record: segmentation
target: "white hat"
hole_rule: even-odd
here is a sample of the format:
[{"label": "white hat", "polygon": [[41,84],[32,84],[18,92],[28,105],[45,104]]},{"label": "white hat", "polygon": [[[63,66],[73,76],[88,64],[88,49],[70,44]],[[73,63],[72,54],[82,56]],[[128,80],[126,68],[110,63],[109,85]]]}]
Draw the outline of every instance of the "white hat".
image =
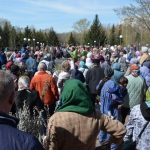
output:
[{"label": "white hat", "polygon": [[148,53],[148,47],[144,46],[142,48],[142,52],[144,53]]}]

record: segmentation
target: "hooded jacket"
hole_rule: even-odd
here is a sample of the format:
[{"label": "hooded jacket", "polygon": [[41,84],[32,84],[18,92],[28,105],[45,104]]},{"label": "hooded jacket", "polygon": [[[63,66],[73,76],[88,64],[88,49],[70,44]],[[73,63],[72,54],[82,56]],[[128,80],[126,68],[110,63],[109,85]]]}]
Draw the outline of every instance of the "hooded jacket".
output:
[{"label": "hooded jacket", "polygon": [[114,63],[112,67],[114,70],[114,74],[111,78],[111,80],[113,80],[115,84],[117,84],[118,86],[119,79],[124,76],[124,73],[120,71],[121,67],[122,66],[118,63]]}]

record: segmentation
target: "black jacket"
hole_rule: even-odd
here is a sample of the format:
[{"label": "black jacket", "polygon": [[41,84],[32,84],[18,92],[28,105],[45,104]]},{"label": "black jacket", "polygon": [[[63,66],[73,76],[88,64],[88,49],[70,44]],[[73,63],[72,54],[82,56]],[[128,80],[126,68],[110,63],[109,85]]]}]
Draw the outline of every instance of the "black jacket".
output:
[{"label": "black jacket", "polygon": [[35,90],[23,90],[21,91],[17,91],[15,96],[15,100],[16,110],[17,112],[18,110],[23,108],[24,102],[25,104],[25,105],[29,107],[30,113],[32,116],[33,112],[33,108],[36,106],[39,111],[42,109],[44,109],[44,104],[41,100],[39,94],[39,92]]},{"label": "black jacket", "polygon": [[98,86],[99,81],[103,79],[104,77],[104,69],[99,66],[94,66],[93,68],[89,69],[86,75],[86,84],[88,85],[90,92],[90,93],[94,94],[98,94],[97,90],[96,89],[97,84]]},{"label": "black jacket", "polygon": [[38,140],[33,136],[27,133],[21,131],[16,128],[19,121],[18,119],[10,116],[2,112],[0,112],[0,149],[3,150],[44,150],[44,149]]}]

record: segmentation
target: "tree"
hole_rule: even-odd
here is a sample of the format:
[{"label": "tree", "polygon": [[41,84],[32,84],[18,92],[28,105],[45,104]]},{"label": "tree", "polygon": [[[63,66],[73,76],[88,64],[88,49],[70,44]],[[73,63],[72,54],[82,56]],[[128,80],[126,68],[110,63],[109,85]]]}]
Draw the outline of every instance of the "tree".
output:
[{"label": "tree", "polygon": [[81,19],[78,21],[74,23],[72,27],[73,27],[74,31],[77,35],[76,38],[77,36],[78,42],[79,40],[82,45],[83,43],[85,34],[86,34],[88,30],[90,25],[90,20],[89,22],[86,18],[82,18],[84,19]]},{"label": "tree", "polygon": [[[133,41],[136,35],[136,34],[140,34],[142,41],[148,42],[148,40],[146,40],[150,38],[150,35],[145,34],[146,32],[147,34],[150,30],[150,0],[133,0],[133,3],[127,6],[125,6],[118,8],[114,9],[114,10],[119,17],[120,18],[122,18],[121,21],[122,24],[125,24],[126,28],[126,34],[130,29],[130,33],[127,35],[126,36],[126,43],[127,45],[127,41],[130,37],[130,41],[136,42],[134,41]],[[141,33],[138,32],[141,30]],[[143,33],[144,31],[144,34]]]},{"label": "tree", "polygon": [[59,44],[58,37],[56,33],[53,29],[54,28],[50,28],[50,30],[48,34],[48,41],[49,45],[58,46]]},{"label": "tree", "polygon": [[[93,23],[90,28],[84,39],[84,43],[86,44],[90,43],[90,45],[96,44],[97,45],[101,45],[99,44],[103,45],[105,41],[106,38],[105,31],[102,25],[99,20],[98,15],[95,15],[95,19],[94,19]],[[95,40],[95,44],[94,42]]]},{"label": "tree", "polygon": [[114,45],[118,43],[115,42],[117,41],[116,38],[115,28],[114,23],[111,29],[110,38],[110,45]]},{"label": "tree", "polygon": [[73,36],[72,32],[71,32],[69,37],[68,44],[70,45],[74,45],[75,46],[76,45],[76,41],[74,37]]},{"label": "tree", "polygon": [[9,46],[10,38],[10,28],[7,22],[5,22],[4,27],[2,33],[2,39],[1,40],[3,48],[4,47],[8,47]]},{"label": "tree", "polygon": [[2,34],[2,28],[0,24],[0,47],[2,47],[2,43],[1,40],[2,36],[1,38]]}]

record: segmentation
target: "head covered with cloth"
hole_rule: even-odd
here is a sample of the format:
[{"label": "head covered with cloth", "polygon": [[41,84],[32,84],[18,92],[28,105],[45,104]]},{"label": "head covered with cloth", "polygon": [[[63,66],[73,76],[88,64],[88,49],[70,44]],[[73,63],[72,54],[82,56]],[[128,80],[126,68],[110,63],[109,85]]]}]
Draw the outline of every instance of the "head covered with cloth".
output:
[{"label": "head covered with cloth", "polygon": [[87,89],[84,84],[80,81],[75,79],[70,79],[66,81],[62,92],[61,95],[62,102],[62,106],[55,111],[58,112],[72,112],[79,113],[79,114],[87,116],[92,114],[94,111],[94,106],[92,105],[92,101],[91,101],[89,93]]}]

